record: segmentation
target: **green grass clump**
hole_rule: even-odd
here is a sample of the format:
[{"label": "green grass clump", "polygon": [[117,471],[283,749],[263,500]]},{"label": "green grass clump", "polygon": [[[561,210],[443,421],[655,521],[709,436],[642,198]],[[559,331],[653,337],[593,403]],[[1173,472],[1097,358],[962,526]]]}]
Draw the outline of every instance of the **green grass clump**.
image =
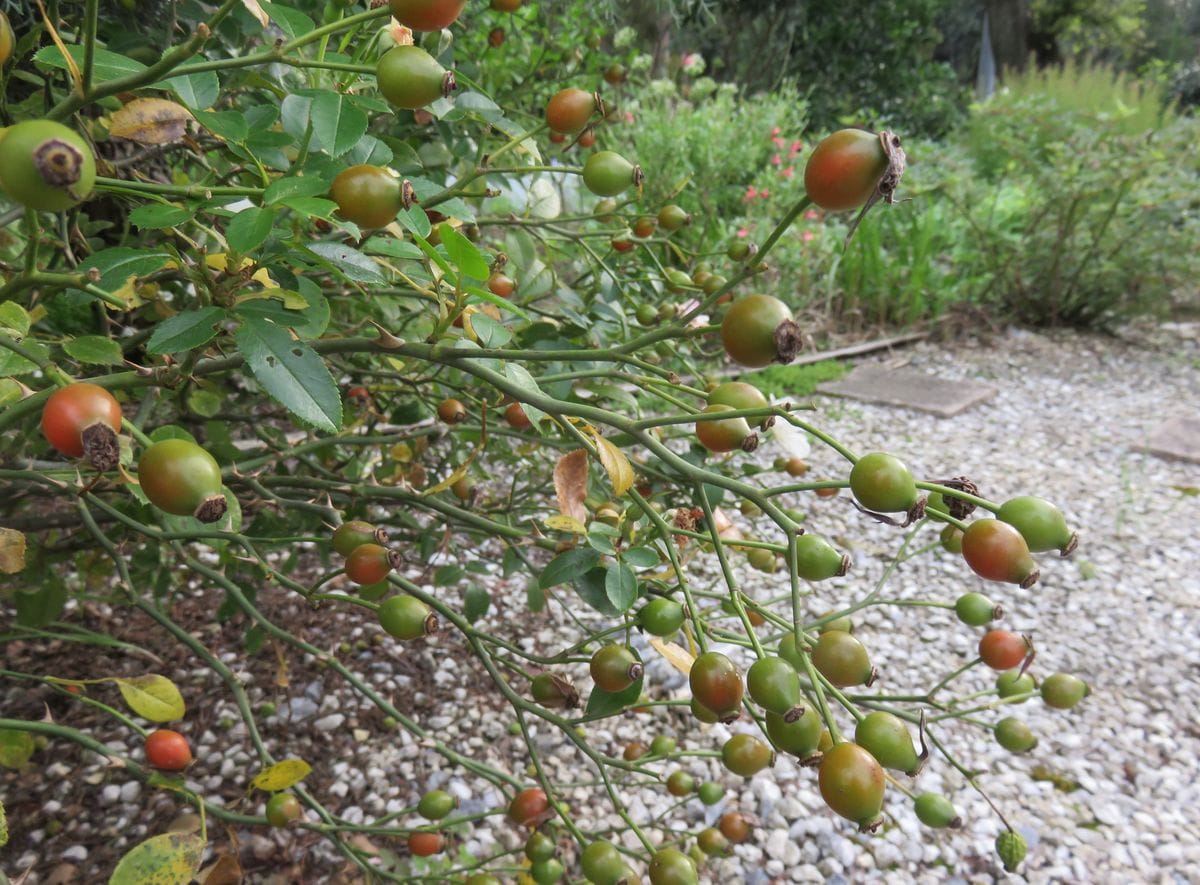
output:
[{"label": "green grass clump", "polygon": [[820,383],[840,378],[850,371],[851,365],[845,362],[836,360],[824,360],[816,363],[800,365],[772,365],[743,379],[752,383],[765,394],[777,397],[795,397],[812,395]]}]

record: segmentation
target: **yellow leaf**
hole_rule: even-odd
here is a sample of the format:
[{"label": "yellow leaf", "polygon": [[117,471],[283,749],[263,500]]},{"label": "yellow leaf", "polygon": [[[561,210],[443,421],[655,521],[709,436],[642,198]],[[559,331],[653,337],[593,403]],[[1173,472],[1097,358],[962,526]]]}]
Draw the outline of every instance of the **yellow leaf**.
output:
[{"label": "yellow leaf", "polygon": [[255,776],[251,783],[251,787],[266,791],[275,792],[287,789],[302,781],[312,770],[308,763],[300,759],[288,759],[272,765]]},{"label": "yellow leaf", "polygon": [[6,528],[0,528],[0,572],[7,574],[15,574],[25,569],[26,539],[22,532]]},{"label": "yellow leaf", "polygon": [[595,428],[589,427],[587,429],[593,437],[601,463],[607,472],[613,487],[614,493],[618,496],[622,495],[630,489],[634,482],[634,472],[631,464],[623,452],[616,446],[604,438]]},{"label": "yellow leaf", "polygon": [[110,135],[150,146],[161,146],[181,141],[186,134],[188,123],[194,119],[191,113],[181,105],[164,99],[154,98],[138,98],[129,102],[113,114],[110,129]]},{"label": "yellow leaf", "polygon": [[559,459],[554,469],[554,482],[560,514],[581,522],[588,516],[584,501],[587,493],[588,477],[588,459],[586,450],[578,449],[568,453]]},{"label": "yellow leaf", "polygon": [[259,21],[260,25],[264,28],[268,27],[270,20],[266,12],[262,9],[257,0],[242,0],[243,5],[252,16]]},{"label": "yellow leaf", "polygon": [[138,280],[136,276],[130,276],[120,288],[110,293],[113,298],[120,300],[125,307],[131,310],[144,304],[144,300],[137,294]]},{"label": "yellow leaf", "polygon": [[199,869],[206,846],[206,841],[198,835],[187,833],[165,833],[146,840],[133,848],[122,857],[109,880],[109,885],[188,885]]},{"label": "yellow leaf", "polygon": [[586,534],[586,527],[581,521],[571,516],[558,515],[549,517],[544,520],[546,527],[555,531],[564,531],[579,534]]},{"label": "yellow leaf", "polygon": [[9,833],[4,805],[0,800],[0,848],[4,847],[7,843],[9,838]]},{"label": "yellow leaf", "polygon": [[674,668],[684,675],[688,675],[695,657],[692,653],[673,642],[666,642],[656,637],[650,637],[649,642]]},{"label": "yellow leaf", "polygon": [[184,701],[178,689],[170,679],[156,674],[149,674],[144,676],[131,678],[114,678],[108,681],[116,682],[126,702],[135,713],[153,722],[163,723],[181,719],[185,716],[186,708]]},{"label": "yellow leaf", "polygon": [[[222,272],[228,272],[227,254],[223,253],[212,253],[205,256],[206,262],[209,267]],[[278,284],[272,279],[266,268],[259,268],[251,278],[257,282],[267,287],[278,288]],[[238,269],[245,268],[253,264],[251,258],[243,258]]]}]

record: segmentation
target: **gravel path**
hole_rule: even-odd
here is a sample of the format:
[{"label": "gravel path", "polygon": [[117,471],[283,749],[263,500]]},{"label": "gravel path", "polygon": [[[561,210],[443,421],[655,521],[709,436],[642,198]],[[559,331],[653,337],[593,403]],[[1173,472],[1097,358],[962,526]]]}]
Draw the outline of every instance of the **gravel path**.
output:
[{"label": "gravel path", "polygon": [[[1200,486],[1200,465],[1167,462],[1133,451],[1159,421],[1173,413],[1200,412],[1200,329],[1192,326],[1143,333],[1122,341],[1068,334],[1013,333],[982,344],[925,344],[872,360],[900,359],[945,377],[990,380],[1001,392],[987,403],[949,420],[843,400],[819,399],[813,421],[857,451],[885,448],[903,456],[918,476],[970,475],[994,501],[1032,492],[1058,502],[1082,538],[1072,559],[1043,558],[1041,582],[1027,591],[977,580],[957,559],[937,551],[908,561],[889,579],[885,597],[951,600],[971,588],[985,592],[1007,609],[1003,626],[1032,633],[1039,649],[1035,672],[1072,671],[1091,684],[1094,694],[1066,714],[1032,701],[1015,709],[1041,738],[1036,750],[1021,757],[1005,754],[983,730],[950,724],[937,732],[1030,843],[1022,873],[1030,882],[1200,882],[1200,689],[1200,497],[1183,490]],[[762,821],[751,840],[702,872],[703,882],[989,882],[1003,877],[991,847],[1000,821],[954,770],[936,756],[915,786],[951,796],[966,822],[962,830],[937,834],[921,828],[899,791],[889,790],[887,826],[874,837],[861,836],[823,809],[813,774],[785,760],[746,782],[724,773],[709,759],[688,759],[684,768],[727,786],[726,801],[709,809],[693,799],[669,818],[690,829],[732,807],[751,812]],[[493,808],[499,799],[404,733],[387,731],[380,717],[312,660],[290,660],[288,688],[277,687],[274,655],[254,658],[243,676],[253,703],[273,702],[279,711],[261,720],[273,751],[315,762],[308,786],[348,822],[402,809],[426,789],[441,786],[460,795],[463,812]],[[117,856],[161,827],[181,808],[168,794],[141,786],[73,748],[23,774],[0,771],[0,787],[13,827],[13,841],[0,852],[0,870],[14,877],[32,866],[26,885],[106,879]],[[422,647],[377,642],[378,629],[355,612],[298,613],[294,630],[325,648],[351,642],[339,655],[380,691],[399,699],[448,743],[519,775],[528,762],[521,739],[508,734],[512,714],[494,695],[457,637],[447,633]],[[856,615],[856,629],[882,673],[881,692],[920,692],[973,656],[978,634],[942,609],[892,605]],[[220,684],[165,644],[161,647],[197,718],[188,722],[200,761],[189,779],[208,794],[234,804],[254,771],[241,725]],[[813,614],[850,603],[872,588],[898,546],[901,531],[867,522],[843,496],[788,501],[809,511],[809,525],[851,551],[855,562],[849,576],[822,584],[807,605]],[[344,864],[309,834],[244,831],[240,856],[250,882],[338,881]],[[558,606],[535,618],[524,611],[524,583],[496,578],[485,626],[547,651],[574,641],[576,628]],[[589,741],[607,753],[672,728],[683,749],[718,750],[729,728],[632,714],[587,726]],[[200,590],[174,614],[232,662],[241,662],[239,629],[211,625],[212,592]],[[57,676],[96,676],[96,660],[72,660],[69,649],[8,645],[8,667],[33,669],[51,653]],[[586,780],[593,776],[552,730],[536,729],[536,743],[559,780]],[[580,825],[622,826],[590,785],[565,795]],[[652,695],[686,697],[685,680],[643,644]],[[498,821],[464,833],[465,848],[479,856],[516,843],[517,835]],[[14,715],[41,716],[41,694],[6,683],[0,707]],[[657,816],[673,800],[660,788],[624,793],[636,820]],[[759,600],[779,595],[778,581],[748,569],[735,555],[744,591]],[[811,477],[844,472],[833,453],[814,448]],[[259,602],[282,623],[285,599],[265,591]],[[960,680],[963,691],[984,689],[991,679],[974,669]],[[84,728],[95,721],[59,705],[56,719]],[[104,723],[97,733],[116,747],[127,737]],[[753,457],[766,466],[780,450],[765,444]],[[584,693],[590,685],[582,665],[571,674]],[[226,849],[229,841],[213,827],[212,843]],[[95,624],[107,615],[98,607],[83,618]],[[106,673],[121,669],[123,659],[112,655]]]}]

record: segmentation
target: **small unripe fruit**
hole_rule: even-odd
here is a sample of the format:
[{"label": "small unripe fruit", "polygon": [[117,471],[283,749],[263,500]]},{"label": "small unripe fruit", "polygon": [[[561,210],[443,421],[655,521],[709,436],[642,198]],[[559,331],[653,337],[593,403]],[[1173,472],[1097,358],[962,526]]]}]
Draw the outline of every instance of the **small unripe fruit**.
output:
[{"label": "small unripe fruit", "polygon": [[292,793],[278,793],[268,800],[265,810],[265,817],[270,825],[276,827],[283,827],[302,816],[303,810],[299,801]]},{"label": "small unripe fruit", "polygon": [[958,828],[962,826],[962,821],[952,803],[943,796],[927,792],[918,796],[914,803],[914,808],[919,820],[927,826],[934,828]]},{"label": "small unripe fruit", "polygon": [[1088,686],[1084,681],[1073,675],[1059,672],[1053,674],[1044,681],[1041,687],[1041,694],[1044,701],[1048,706],[1057,709],[1069,709],[1073,707],[1086,697],[1090,691]]}]

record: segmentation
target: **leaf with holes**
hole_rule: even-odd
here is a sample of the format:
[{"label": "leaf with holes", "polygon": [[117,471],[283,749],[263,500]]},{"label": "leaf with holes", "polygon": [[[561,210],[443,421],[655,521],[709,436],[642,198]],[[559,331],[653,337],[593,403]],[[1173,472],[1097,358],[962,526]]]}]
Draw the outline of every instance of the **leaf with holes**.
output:
[{"label": "leaf with holes", "polygon": [[337,387],[326,365],[309,345],[292,337],[286,330],[263,319],[246,318],[235,335],[237,347],[257,380],[268,393],[300,420],[322,430],[336,432],[342,425],[342,401]]}]

